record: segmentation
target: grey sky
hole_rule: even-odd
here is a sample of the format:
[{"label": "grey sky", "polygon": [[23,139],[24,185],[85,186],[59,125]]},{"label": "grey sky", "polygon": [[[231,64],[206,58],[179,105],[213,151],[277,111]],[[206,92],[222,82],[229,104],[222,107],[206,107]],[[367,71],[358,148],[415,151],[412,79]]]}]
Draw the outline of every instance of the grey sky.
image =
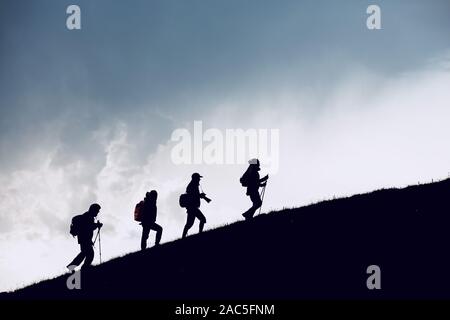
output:
[{"label": "grey sky", "polygon": [[[166,212],[166,224],[175,223],[177,228],[164,230],[174,238],[185,217],[177,212],[176,198],[184,183],[177,178],[198,169],[207,171],[210,177],[223,168],[192,167],[181,169],[167,164],[170,136],[174,129],[201,119],[209,126],[220,128],[249,127],[282,128],[282,169],[279,176],[279,194],[274,191],[267,201],[273,206],[294,205],[335,194],[346,194],[388,184],[414,182],[417,177],[439,176],[445,166],[434,159],[448,160],[449,153],[440,154],[442,134],[447,134],[438,120],[448,114],[442,96],[448,80],[450,5],[448,0],[330,1],[206,0],[143,0],[121,1],[1,0],[0,5],[0,184],[0,237],[5,245],[33,251],[41,258],[57,248],[48,248],[36,241],[70,243],[66,238],[68,218],[93,201],[104,201],[111,235],[127,234],[121,251],[110,250],[110,257],[131,249],[138,229],[124,215],[147,187],[160,187],[162,212]],[[413,150],[428,149],[430,157],[423,160],[423,168],[411,167],[418,175],[396,170],[396,158],[414,156]],[[367,158],[387,166],[378,168],[385,176],[373,172],[372,182],[360,182],[356,173],[345,183],[344,167],[367,172],[364,162]],[[413,146],[402,136],[389,136],[399,128],[414,135],[414,125],[426,118],[429,132]],[[370,31],[366,28],[366,7],[374,2],[382,9],[382,30]],[[77,3],[82,9],[82,31],[66,30],[66,7]],[[298,168],[298,179],[309,177],[299,164],[321,172],[312,174],[309,189],[297,196],[289,179]],[[212,222],[223,223],[239,216],[226,216],[226,208],[238,213],[248,202],[244,195],[232,208],[212,207],[225,213],[220,217],[211,217]],[[227,182],[222,187],[212,182],[208,187],[220,198],[220,191],[237,186]],[[227,168],[215,178],[232,178],[241,168]],[[0,274],[10,271],[4,256],[0,263]],[[352,153],[353,147],[361,148],[365,143],[373,149]],[[348,159],[358,157],[362,154],[358,168]],[[229,197],[238,196],[243,190],[228,190]],[[327,157],[333,156],[335,167],[328,167]],[[29,277],[17,271],[16,281]],[[6,281],[0,283],[0,289],[13,285]],[[53,256],[51,262],[57,265],[62,258]],[[430,84],[420,96],[421,84]],[[447,63],[447,73],[440,69],[441,63]],[[345,155],[332,142],[348,151]],[[345,132],[354,126],[355,135]],[[403,106],[417,102],[410,110]],[[382,162],[390,156],[394,162]]]},{"label": "grey sky", "polygon": [[376,1],[382,7],[383,31],[371,32],[365,28],[365,9],[371,1],[132,1],[132,5],[124,1],[77,1],[82,9],[82,30],[71,32],[65,29],[65,9],[70,1],[3,1],[1,13],[1,63],[0,86],[3,92],[0,98],[2,167],[7,168],[13,162],[25,159],[30,142],[53,143],[47,125],[53,121],[64,121],[61,139],[69,145],[66,150],[86,154],[80,141],[85,134],[112,118],[122,119],[140,126],[150,126],[156,129],[148,139],[154,145],[174,127],[157,112],[161,111],[176,120],[193,119],[221,100],[237,99],[257,91],[269,91],[279,86],[309,87],[321,94],[336,82],[350,68],[361,65],[386,74],[393,74],[417,68],[434,54],[448,48],[449,1]]}]

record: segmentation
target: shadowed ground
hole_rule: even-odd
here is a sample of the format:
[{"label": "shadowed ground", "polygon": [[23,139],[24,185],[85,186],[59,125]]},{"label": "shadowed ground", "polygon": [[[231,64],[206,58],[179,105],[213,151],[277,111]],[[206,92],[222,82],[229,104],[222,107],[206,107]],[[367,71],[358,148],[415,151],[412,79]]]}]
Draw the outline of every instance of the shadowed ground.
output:
[{"label": "shadowed ground", "polygon": [[[289,209],[262,215],[249,222],[239,222],[197,235],[115,259],[93,268],[89,274],[82,274],[82,290],[67,290],[66,285],[67,274],[57,278],[39,283],[12,293],[0,295],[4,299],[200,299],[363,299],[450,298],[450,264],[449,259],[450,229],[450,179],[440,182],[401,189],[388,189],[341,199],[327,201],[301,208]],[[368,290],[366,286],[367,267],[374,264],[381,267],[381,290]]]}]

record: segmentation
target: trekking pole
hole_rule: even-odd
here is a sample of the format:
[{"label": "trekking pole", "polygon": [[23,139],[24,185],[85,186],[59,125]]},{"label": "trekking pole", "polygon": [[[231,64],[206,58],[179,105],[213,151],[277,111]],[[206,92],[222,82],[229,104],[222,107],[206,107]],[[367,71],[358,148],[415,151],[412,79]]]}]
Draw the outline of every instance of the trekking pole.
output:
[{"label": "trekking pole", "polygon": [[94,239],[93,245],[95,245],[97,239],[99,235],[100,229],[98,229],[97,233]]},{"label": "trekking pole", "polygon": [[99,250],[100,264],[102,263],[102,259],[101,246],[101,238],[100,229],[101,229],[100,227],[98,231],[99,245]]},{"label": "trekking pole", "polygon": [[262,214],[261,213],[262,206],[264,198],[266,187],[267,183],[267,181],[265,186],[264,184],[263,190],[261,192],[261,206],[260,206],[258,215]]},{"label": "trekking pole", "polygon": [[95,245],[95,244],[97,240],[98,237],[99,243],[99,249],[100,265],[101,263],[101,242],[100,229],[99,227],[96,235],[94,239],[93,245]]}]

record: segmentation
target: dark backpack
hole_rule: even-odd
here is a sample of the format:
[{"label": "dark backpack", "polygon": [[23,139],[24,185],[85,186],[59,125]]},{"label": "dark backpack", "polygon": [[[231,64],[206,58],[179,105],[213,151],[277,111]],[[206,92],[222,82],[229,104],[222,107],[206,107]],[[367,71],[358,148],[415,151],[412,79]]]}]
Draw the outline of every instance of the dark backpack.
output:
[{"label": "dark backpack", "polygon": [[134,220],[138,222],[142,222],[143,218],[143,209],[144,201],[140,201],[140,202],[136,204],[134,212]]},{"label": "dark backpack", "polygon": [[240,180],[241,185],[244,187],[248,187],[249,185],[249,180],[250,172],[249,167],[241,177]]},{"label": "dark backpack", "polygon": [[181,194],[179,198],[179,203],[180,207],[185,208],[187,208],[191,203],[191,198],[189,194],[185,193],[183,194]]},{"label": "dark backpack", "polygon": [[240,178],[240,182],[243,187],[248,187],[248,180],[246,176],[245,175]]},{"label": "dark backpack", "polygon": [[77,215],[72,218],[70,228],[70,234],[74,237],[79,235],[80,231],[82,228],[83,216],[81,215]]}]

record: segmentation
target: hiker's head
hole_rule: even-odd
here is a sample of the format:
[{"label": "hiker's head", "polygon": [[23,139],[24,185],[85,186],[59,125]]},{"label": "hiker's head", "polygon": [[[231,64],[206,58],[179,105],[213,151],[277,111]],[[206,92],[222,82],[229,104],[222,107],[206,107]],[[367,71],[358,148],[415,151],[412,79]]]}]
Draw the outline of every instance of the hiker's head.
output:
[{"label": "hiker's head", "polygon": [[260,164],[259,159],[254,158],[254,159],[249,160],[248,163],[257,170],[260,170]]},{"label": "hiker's head", "polygon": [[192,180],[197,182],[201,181],[199,180],[204,176],[202,176],[198,173],[193,173],[192,176]]},{"label": "hiker's head", "polygon": [[153,201],[156,201],[157,197],[157,192],[156,190],[152,190],[152,191],[146,193],[146,199]]},{"label": "hiker's head", "polygon": [[97,216],[101,208],[101,206],[99,204],[95,203],[93,204],[91,204],[88,211],[90,215],[94,216],[93,217]]},{"label": "hiker's head", "polygon": [[156,190],[152,190],[152,191],[146,193],[146,195],[144,201],[148,202],[153,203],[156,205],[157,196],[157,192]]}]

